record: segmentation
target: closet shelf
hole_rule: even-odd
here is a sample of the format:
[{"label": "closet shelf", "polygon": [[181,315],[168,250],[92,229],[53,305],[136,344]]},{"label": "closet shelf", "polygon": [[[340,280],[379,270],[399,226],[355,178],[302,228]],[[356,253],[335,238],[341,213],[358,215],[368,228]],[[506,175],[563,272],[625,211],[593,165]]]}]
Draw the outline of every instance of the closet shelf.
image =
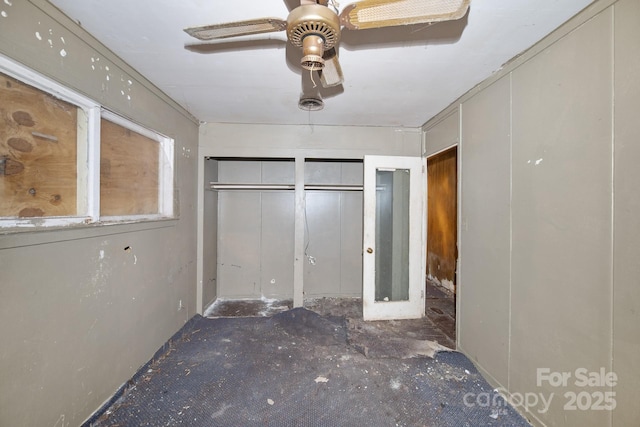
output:
[{"label": "closet shelf", "polygon": [[241,184],[239,183],[224,183],[210,182],[210,188],[216,190],[291,190],[295,189],[295,184],[265,184],[245,183]]},{"label": "closet shelf", "polygon": [[[295,190],[295,184],[274,184],[236,183],[224,183],[210,182],[210,188],[213,190]],[[323,184],[308,184],[303,187],[307,191],[363,191],[363,185],[337,184],[325,185]]]},{"label": "closet shelf", "polygon": [[305,190],[310,191],[363,191],[363,185],[341,184],[332,184],[328,185],[322,184],[305,184]]}]

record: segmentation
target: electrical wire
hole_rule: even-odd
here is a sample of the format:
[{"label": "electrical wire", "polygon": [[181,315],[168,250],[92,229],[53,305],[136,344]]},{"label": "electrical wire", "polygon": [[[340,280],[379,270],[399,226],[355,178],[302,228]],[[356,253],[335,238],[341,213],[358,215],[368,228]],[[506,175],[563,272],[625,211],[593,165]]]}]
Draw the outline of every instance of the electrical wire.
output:
[{"label": "electrical wire", "polygon": [[305,194],[304,212],[305,228],[305,241],[304,255],[305,257],[311,265],[315,265],[316,261],[315,257],[312,256],[308,254],[308,250],[310,243],[310,235],[307,215],[306,196]]},{"label": "electrical wire", "polygon": [[317,86],[317,85],[313,77],[313,70],[314,72],[313,68],[309,70],[310,74],[310,78],[313,85],[313,88],[316,88]]}]

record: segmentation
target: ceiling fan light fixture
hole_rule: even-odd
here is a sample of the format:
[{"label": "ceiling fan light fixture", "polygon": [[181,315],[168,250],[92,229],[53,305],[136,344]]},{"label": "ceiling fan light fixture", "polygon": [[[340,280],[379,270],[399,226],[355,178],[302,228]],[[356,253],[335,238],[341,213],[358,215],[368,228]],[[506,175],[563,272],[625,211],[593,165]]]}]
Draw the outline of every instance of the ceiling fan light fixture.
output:
[{"label": "ceiling fan light fixture", "polygon": [[301,60],[301,67],[307,70],[312,71],[318,71],[324,69],[325,63],[321,56],[313,55],[306,55]]},{"label": "ceiling fan light fixture", "polygon": [[299,101],[298,105],[301,110],[308,111],[318,111],[323,109],[324,105],[323,101],[319,95],[314,95],[310,96],[302,95]]},{"label": "ceiling fan light fixture", "polygon": [[323,38],[317,35],[311,34],[303,38],[302,42],[303,56],[301,60],[301,66],[305,69],[312,71],[323,69],[325,62],[323,58],[324,50],[324,42]]}]

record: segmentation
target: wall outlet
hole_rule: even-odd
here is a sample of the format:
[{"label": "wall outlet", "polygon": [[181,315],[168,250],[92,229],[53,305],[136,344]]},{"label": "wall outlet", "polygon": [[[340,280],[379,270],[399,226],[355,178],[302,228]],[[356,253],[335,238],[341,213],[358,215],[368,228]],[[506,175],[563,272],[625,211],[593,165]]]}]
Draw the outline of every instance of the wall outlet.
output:
[{"label": "wall outlet", "polygon": [[178,305],[178,311],[182,310],[184,308],[183,305],[182,300],[179,300]]}]

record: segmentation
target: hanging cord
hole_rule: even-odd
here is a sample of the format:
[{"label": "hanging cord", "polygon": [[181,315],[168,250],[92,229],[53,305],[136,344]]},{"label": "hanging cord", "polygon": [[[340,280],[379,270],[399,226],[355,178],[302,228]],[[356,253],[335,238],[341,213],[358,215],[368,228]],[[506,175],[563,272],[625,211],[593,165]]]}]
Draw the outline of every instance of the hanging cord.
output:
[{"label": "hanging cord", "polygon": [[308,252],[308,248],[310,244],[310,237],[308,221],[307,217],[306,196],[305,194],[304,214],[305,224],[305,232],[306,230],[305,236],[306,244],[305,242],[304,255],[306,257],[310,265],[315,265],[316,261],[315,257],[309,255]]},{"label": "hanging cord", "polygon": [[310,76],[310,78],[313,85],[313,88],[316,88],[317,86],[317,85],[313,77],[313,71],[315,70],[311,69],[309,70]]}]

